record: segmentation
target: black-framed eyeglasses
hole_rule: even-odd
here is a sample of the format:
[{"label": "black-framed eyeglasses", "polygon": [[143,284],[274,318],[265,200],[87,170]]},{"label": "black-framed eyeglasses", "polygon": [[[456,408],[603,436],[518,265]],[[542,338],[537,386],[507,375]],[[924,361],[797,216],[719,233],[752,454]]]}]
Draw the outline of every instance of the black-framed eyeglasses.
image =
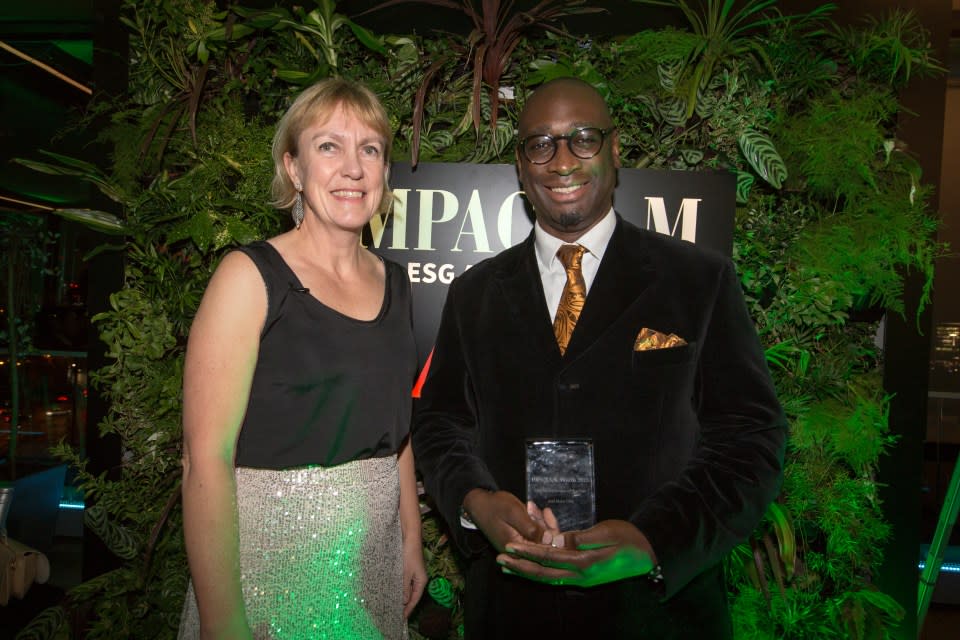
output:
[{"label": "black-framed eyeglasses", "polygon": [[555,136],[548,134],[541,134],[528,136],[519,142],[518,147],[529,162],[536,164],[544,164],[552,160],[557,152],[558,142],[562,140],[566,141],[568,148],[573,155],[581,159],[590,159],[597,155],[602,148],[606,136],[616,130],[616,126],[605,129],[593,127],[579,127],[567,135]]}]

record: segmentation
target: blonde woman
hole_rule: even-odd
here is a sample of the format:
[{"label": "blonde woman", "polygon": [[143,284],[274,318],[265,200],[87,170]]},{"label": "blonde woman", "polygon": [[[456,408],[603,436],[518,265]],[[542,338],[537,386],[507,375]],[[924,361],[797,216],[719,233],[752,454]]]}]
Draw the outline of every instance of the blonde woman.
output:
[{"label": "blonde woman", "polygon": [[367,88],[345,79],[327,79],[303,91],[280,121],[273,143],[275,205],[292,210],[292,230],[227,254],[210,281],[190,332],[184,375],[184,529],[191,579],[180,630],[180,638],[406,638],[406,620],[426,584],[413,458],[408,437],[416,354],[411,324],[410,287],[404,269],[365,250],[360,243],[361,229],[391,198],[387,184],[392,131],[382,105]]}]

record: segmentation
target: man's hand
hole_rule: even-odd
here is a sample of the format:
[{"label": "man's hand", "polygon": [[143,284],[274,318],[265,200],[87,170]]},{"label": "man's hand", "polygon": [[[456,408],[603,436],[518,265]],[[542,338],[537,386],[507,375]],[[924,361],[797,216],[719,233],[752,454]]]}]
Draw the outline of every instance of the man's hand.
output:
[{"label": "man's hand", "polygon": [[499,552],[503,552],[507,544],[512,542],[539,541],[544,540],[545,527],[533,519],[522,502],[514,495],[505,491],[492,492],[484,489],[473,489],[464,498],[463,505],[472,520]]},{"label": "man's hand", "polygon": [[562,533],[554,536],[550,544],[540,544],[529,541],[511,541],[505,545],[505,552],[498,555],[497,562],[503,566],[503,572],[550,584],[587,587],[603,584],[649,573],[656,563],[656,557],[646,536],[631,523],[621,520],[604,520],[587,530]]},{"label": "man's hand", "polygon": [[[554,539],[561,534],[558,522],[551,508],[548,507],[542,510],[532,501],[527,501],[527,513],[534,521],[545,530],[540,540],[542,544],[550,545],[554,544]],[[562,546],[562,544],[557,544],[557,546]]]}]

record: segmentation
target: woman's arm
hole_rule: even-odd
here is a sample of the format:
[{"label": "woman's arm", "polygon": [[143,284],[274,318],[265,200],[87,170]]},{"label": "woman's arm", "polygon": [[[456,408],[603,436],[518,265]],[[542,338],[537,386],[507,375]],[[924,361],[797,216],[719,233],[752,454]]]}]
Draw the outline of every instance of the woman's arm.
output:
[{"label": "woman's arm", "polygon": [[189,564],[199,609],[202,638],[252,638],[246,619],[240,584],[239,549],[234,462],[236,444],[246,407],[259,347],[259,335],[266,313],[267,302],[264,284],[253,262],[241,252],[227,255],[210,281],[191,328],[185,361],[183,422],[184,436],[183,480],[184,533]]},{"label": "woman's arm", "polygon": [[400,449],[398,461],[400,488],[400,518],[403,541],[403,588],[404,616],[409,617],[423,593],[427,580],[422,548],[421,519],[413,454],[409,436]]}]

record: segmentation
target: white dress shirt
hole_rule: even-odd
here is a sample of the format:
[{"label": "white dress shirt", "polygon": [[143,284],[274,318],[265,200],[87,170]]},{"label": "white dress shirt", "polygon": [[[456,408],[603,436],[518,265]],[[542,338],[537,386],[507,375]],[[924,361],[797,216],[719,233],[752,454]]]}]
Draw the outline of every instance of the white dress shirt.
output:
[{"label": "white dress shirt", "polygon": [[[548,233],[536,221],[534,228],[535,251],[540,275],[542,281],[546,305],[553,322],[567,278],[565,267],[557,257],[557,250],[565,243],[560,239]],[[588,295],[603,256],[616,225],[616,218],[612,208],[605,216],[574,242],[586,248],[581,264],[586,290]]]}]

